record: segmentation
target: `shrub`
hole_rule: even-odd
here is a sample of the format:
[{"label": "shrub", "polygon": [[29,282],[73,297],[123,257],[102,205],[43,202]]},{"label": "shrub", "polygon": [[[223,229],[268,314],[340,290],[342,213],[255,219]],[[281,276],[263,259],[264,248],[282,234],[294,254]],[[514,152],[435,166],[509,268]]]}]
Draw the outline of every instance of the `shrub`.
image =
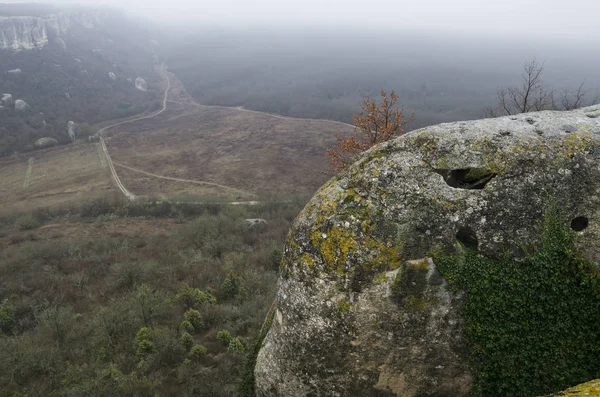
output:
[{"label": "shrub", "polygon": [[193,327],[195,331],[199,331],[203,329],[204,328],[204,324],[202,316],[197,310],[193,309],[190,309],[184,313],[184,321],[186,321],[190,323]]},{"label": "shrub", "polygon": [[213,295],[207,292],[204,292],[197,288],[193,288],[186,284],[184,284],[180,289],[176,297],[177,300],[183,303],[186,309],[194,308],[198,308],[207,303],[215,303],[216,299]]},{"label": "shrub", "polygon": [[6,334],[10,334],[15,324],[14,310],[12,306],[7,302],[9,301],[5,300],[0,304],[0,332]]},{"label": "shrub", "polygon": [[241,285],[242,283],[240,277],[232,272],[229,272],[226,277],[221,284],[221,295],[224,300],[235,298],[241,291],[242,287]]},{"label": "shrub", "polygon": [[233,338],[231,334],[228,330],[221,330],[217,332],[216,336],[217,340],[221,341],[224,345],[229,345]]},{"label": "shrub", "polygon": [[191,348],[190,355],[193,359],[199,359],[206,355],[207,351],[206,347],[202,346],[203,345],[196,344]]},{"label": "shrub", "polygon": [[149,354],[152,353],[156,350],[154,344],[151,340],[152,330],[147,327],[142,327],[137,333],[135,337],[136,351],[136,355],[143,358]]},{"label": "shrub", "polygon": [[182,321],[179,327],[179,330],[181,333],[188,332],[186,333],[190,333],[194,332],[194,327],[189,321],[185,320],[183,321]]},{"label": "shrub", "polygon": [[190,349],[193,345],[194,344],[194,340],[191,334],[187,332],[185,332],[181,335],[180,340],[180,341],[182,345],[186,350],[186,351]]},{"label": "shrub", "polygon": [[245,343],[242,338],[238,336],[239,337],[232,338],[229,344],[227,349],[228,353],[233,354],[242,354],[246,352],[246,347]]},{"label": "shrub", "polygon": [[28,214],[18,217],[15,222],[16,227],[21,231],[34,229],[39,227],[40,225],[39,221],[32,215]]}]

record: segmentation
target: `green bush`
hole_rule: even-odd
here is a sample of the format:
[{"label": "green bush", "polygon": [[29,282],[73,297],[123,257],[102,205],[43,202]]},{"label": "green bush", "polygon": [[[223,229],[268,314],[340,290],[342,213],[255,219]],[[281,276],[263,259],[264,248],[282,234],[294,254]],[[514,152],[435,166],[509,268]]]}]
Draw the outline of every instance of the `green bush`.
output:
[{"label": "green bush", "polygon": [[204,328],[204,324],[202,316],[197,310],[193,309],[188,309],[184,314],[184,321],[186,321],[190,323],[194,329],[195,331],[199,331],[203,329]]},{"label": "green bush", "polygon": [[224,345],[229,345],[233,338],[231,334],[228,330],[221,330],[217,332],[216,336],[217,340],[221,341]]},{"label": "green bush", "polygon": [[34,229],[40,227],[40,223],[32,214],[29,214],[18,217],[15,222],[16,227],[21,231]]},{"label": "green bush", "polygon": [[136,355],[143,358],[149,354],[152,353],[156,350],[153,342],[151,341],[152,331],[149,327],[142,327],[137,333],[135,337],[136,349]]},{"label": "green bush", "polygon": [[12,306],[7,302],[9,301],[5,300],[0,304],[0,332],[8,335],[11,333],[15,324],[14,310]]},{"label": "green bush", "polygon": [[199,359],[206,355],[207,351],[207,350],[204,346],[197,344],[191,348],[190,352],[190,356],[195,359]]},{"label": "green bush", "polygon": [[176,297],[177,300],[183,303],[186,309],[196,308],[200,308],[203,304],[208,303],[215,303],[216,299],[213,295],[207,292],[204,292],[197,288],[193,288],[186,284],[184,284],[180,289]]},{"label": "green bush", "polygon": [[229,344],[227,349],[228,353],[233,354],[242,354],[246,352],[246,347],[245,343],[242,338],[238,336],[239,337],[232,338]]},{"label": "green bush", "polygon": [[180,340],[180,341],[182,345],[186,350],[186,351],[190,349],[193,345],[194,344],[194,340],[191,334],[187,332],[185,332],[181,335]]},{"label": "green bush", "polygon": [[473,396],[527,396],[544,395],[600,376],[600,278],[598,269],[578,253],[569,230],[565,227],[562,217],[554,212],[545,217],[541,248],[528,256],[525,262],[513,262],[508,259],[497,261],[468,250],[451,257],[436,258],[440,270],[453,287],[466,292],[462,310],[471,360],[475,376]]},{"label": "green bush", "polygon": [[236,297],[241,292],[242,288],[242,282],[240,277],[232,272],[229,272],[226,277],[221,284],[220,288],[221,292],[221,297],[225,300],[232,299]]}]

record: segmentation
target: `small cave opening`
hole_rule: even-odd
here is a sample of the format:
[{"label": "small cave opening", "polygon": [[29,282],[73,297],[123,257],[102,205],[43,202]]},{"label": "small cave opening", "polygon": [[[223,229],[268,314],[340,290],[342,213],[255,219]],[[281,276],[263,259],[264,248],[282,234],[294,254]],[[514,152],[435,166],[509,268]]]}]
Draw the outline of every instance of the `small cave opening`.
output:
[{"label": "small cave opening", "polygon": [[436,173],[440,174],[448,185],[454,188],[467,189],[475,189],[482,190],[497,174],[481,168],[464,168],[462,169],[451,169],[453,170],[441,169],[435,170]]},{"label": "small cave opening", "polygon": [[581,231],[585,230],[588,226],[589,222],[587,217],[581,216],[579,216],[571,220],[571,229],[575,231]]},{"label": "small cave opening", "polygon": [[458,231],[456,235],[456,239],[467,248],[476,250],[478,247],[478,241],[476,233],[469,227],[461,227]]}]

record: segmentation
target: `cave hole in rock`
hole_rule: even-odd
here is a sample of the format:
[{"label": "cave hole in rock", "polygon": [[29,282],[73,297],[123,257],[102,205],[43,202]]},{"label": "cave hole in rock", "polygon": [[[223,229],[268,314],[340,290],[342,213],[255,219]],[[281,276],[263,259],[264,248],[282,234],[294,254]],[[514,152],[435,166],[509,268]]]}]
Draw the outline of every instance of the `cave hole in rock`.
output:
[{"label": "cave hole in rock", "polygon": [[461,227],[458,231],[455,238],[467,248],[474,249],[478,249],[478,240],[475,232],[469,227]]},{"label": "cave hole in rock", "polygon": [[483,189],[497,174],[481,168],[465,168],[463,169],[456,169],[448,170],[443,169],[435,170],[436,173],[440,174],[448,185],[454,188],[469,189]]},{"label": "cave hole in rock", "polygon": [[581,216],[579,216],[571,220],[571,229],[575,231],[582,231],[588,227],[588,222],[589,224],[588,218]]},{"label": "cave hole in rock", "polygon": [[461,227],[458,231],[455,238],[467,248],[474,249],[476,250],[478,247],[478,241],[476,233],[469,227]]}]

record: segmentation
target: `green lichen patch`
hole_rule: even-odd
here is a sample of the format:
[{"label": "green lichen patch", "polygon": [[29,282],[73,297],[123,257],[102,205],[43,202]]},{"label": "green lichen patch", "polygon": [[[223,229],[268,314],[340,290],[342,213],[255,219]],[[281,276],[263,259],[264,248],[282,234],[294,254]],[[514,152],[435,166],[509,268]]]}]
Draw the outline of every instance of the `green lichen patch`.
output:
[{"label": "green lichen patch", "polygon": [[567,390],[547,397],[581,397],[600,396],[600,380],[597,379],[574,387]]},{"label": "green lichen patch", "polygon": [[440,257],[435,260],[442,273],[454,288],[465,292],[462,314],[466,322],[466,332],[475,380],[472,396],[532,396],[549,393],[600,376],[600,278],[597,268],[579,255],[562,218],[554,211],[545,217],[541,247],[523,262],[489,259],[469,249],[453,257]]},{"label": "green lichen patch", "polygon": [[402,309],[410,311],[422,311],[436,303],[430,287],[430,275],[433,274],[433,269],[429,269],[428,261],[422,260],[421,261],[405,262],[402,266],[392,286],[392,298]]}]

